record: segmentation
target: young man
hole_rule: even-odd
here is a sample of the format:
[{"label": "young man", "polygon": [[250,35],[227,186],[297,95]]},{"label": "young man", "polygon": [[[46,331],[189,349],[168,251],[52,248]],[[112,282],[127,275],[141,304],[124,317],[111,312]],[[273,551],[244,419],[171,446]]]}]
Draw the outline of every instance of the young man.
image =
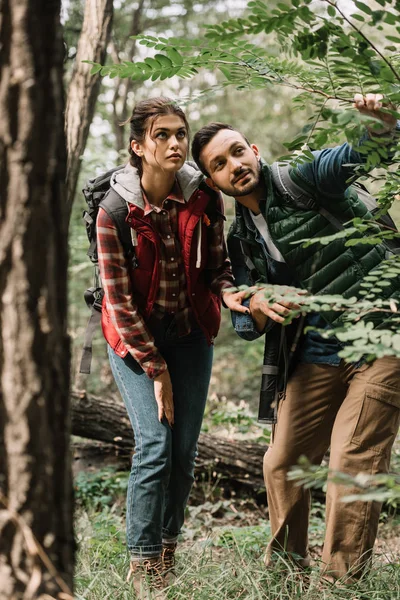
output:
[{"label": "young man", "polygon": [[[228,236],[228,246],[237,285],[259,282],[294,285],[312,293],[342,294],[346,297],[358,296],[362,279],[388,257],[388,248],[381,244],[361,244],[347,248],[341,239],[326,245],[312,245],[307,248],[293,242],[306,238],[337,233],[335,221],[343,223],[356,216],[371,217],[363,203],[349,186],[349,178],[355,175],[355,165],[364,161],[363,155],[346,143],[339,147],[313,152],[314,160],[289,171],[289,175],[305,198],[314,197],[317,203],[311,210],[294,204],[284,185],[275,185],[271,175],[271,167],[263,162],[255,145],[250,145],[244,136],[229,125],[213,123],[202,128],[194,137],[192,151],[194,159],[206,176],[209,185],[235,198],[236,217]],[[264,470],[272,532],[272,539],[266,552],[266,563],[270,564],[277,552],[286,551],[302,566],[309,566],[307,529],[309,513],[310,492],[287,480],[288,469],[304,454],[314,464],[319,464],[330,445],[330,469],[355,475],[360,472],[381,473],[388,471],[391,450],[400,422],[400,359],[391,356],[378,359],[371,363],[348,364],[339,358],[340,343],[334,338],[324,339],[314,331],[303,336],[286,382],[287,363],[264,364],[264,373],[278,372],[282,392],[272,443],[264,458]],[[376,502],[341,503],[341,498],[353,490],[328,482],[326,507],[326,534],[322,558],[324,576],[332,580],[343,578],[347,580],[360,576],[371,555],[376,535],[381,505]],[[281,299],[270,307],[261,290],[246,301],[250,314],[232,313],[235,330],[246,339],[254,339],[266,331],[266,355],[287,357],[292,342],[288,340],[292,326],[282,327],[283,316],[296,305]],[[391,144],[400,127],[395,118],[382,111],[382,96],[370,94],[365,97],[356,94],[353,104],[360,112],[381,120],[382,127],[365,135],[382,137],[381,142]],[[305,322],[321,327],[337,324],[341,318],[335,314],[327,316],[312,315]],[[382,293],[383,298],[400,298],[400,282],[398,277]],[[391,315],[381,314],[376,326]],[[243,298],[243,292],[237,292],[237,298]]]}]

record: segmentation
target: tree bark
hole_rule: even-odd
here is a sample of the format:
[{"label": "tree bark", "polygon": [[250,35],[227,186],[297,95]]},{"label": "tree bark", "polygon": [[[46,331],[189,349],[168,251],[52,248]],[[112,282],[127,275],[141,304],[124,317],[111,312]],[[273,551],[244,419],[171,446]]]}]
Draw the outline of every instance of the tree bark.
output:
[{"label": "tree bark", "polygon": [[81,61],[88,60],[103,64],[105,60],[107,45],[111,31],[113,11],[113,0],[86,0],[83,25],[78,45],[77,54],[69,86],[66,113],[66,129],[68,153],[68,171],[67,175],[68,197],[67,203],[70,210],[72,206],[81,165],[81,160],[86,144],[91,123],[93,118],[101,80],[100,74],[90,75],[91,65]]},{"label": "tree bark", "polygon": [[[264,488],[262,469],[263,456],[267,448],[264,444],[253,443],[223,439],[207,434],[201,434],[199,439],[197,464],[200,470],[209,472],[214,479],[219,478],[229,480],[229,486],[245,489],[256,494]],[[72,408],[72,434],[113,444],[123,458],[125,465],[126,457],[134,450],[134,442],[132,428],[124,406],[119,397],[106,398],[73,392],[71,396]]]},{"label": "tree bark", "polygon": [[63,79],[63,44],[60,20],[60,0],[2,0],[0,6],[0,347],[0,600],[27,600],[64,594],[63,599],[71,597],[73,569],[72,487],[69,451],[69,345],[66,326],[67,237],[68,227],[65,187],[66,155],[63,118],[64,104]]}]

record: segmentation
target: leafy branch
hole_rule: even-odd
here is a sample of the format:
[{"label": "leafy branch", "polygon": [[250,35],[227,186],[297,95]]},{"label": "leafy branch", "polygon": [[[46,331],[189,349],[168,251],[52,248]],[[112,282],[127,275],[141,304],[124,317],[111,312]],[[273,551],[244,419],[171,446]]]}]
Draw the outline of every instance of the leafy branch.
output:
[{"label": "leafy branch", "polygon": [[[306,293],[302,290],[291,286],[282,286],[266,284],[260,284],[256,286],[257,291],[262,291],[268,306],[272,307],[275,302],[279,303],[283,300],[301,305],[299,309],[291,309],[282,325],[287,325],[301,315],[315,313],[324,316],[331,325],[325,329],[306,328],[306,332],[312,329],[316,329],[323,338],[335,337],[342,346],[339,356],[349,362],[355,362],[363,358],[369,360],[389,355],[400,357],[400,335],[399,331],[400,319],[400,295],[394,291],[385,298],[380,297],[385,288],[389,291],[398,289],[398,282],[400,278],[400,260],[396,256],[384,262],[361,281],[356,295],[346,298],[342,295]],[[380,328],[374,329],[375,315],[384,315],[385,318]],[[239,290],[249,290],[249,295],[255,288],[240,285]]]},{"label": "leafy branch", "polygon": [[[389,60],[383,55],[372,41],[364,34],[362,30],[355,25],[344,13],[339,7],[337,2],[330,0],[322,0],[327,4],[339,13],[345,22],[346,22],[356,31],[358,35],[362,37],[365,41],[375,52],[387,65],[392,72],[395,78],[400,82],[400,74],[396,70]],[[356,0],[355,3],[358,8],[368,14],[368,15],[372,16],[373,12],[371,8],[367,5],[361,2]],[[386,15],[391,15],[392,13],[387,12]],[[400,38],[396,41],[400,42]],[[333,16],[333,13],[329,13]]]},{"label": "leafy branch", "polygon": [[334,484],[341,485],[352,489],[352,492],[342,498],[342,502],[368,501],[385,502],[393,506],[397,506],[400,499],[400,476],[395,474],[381,474],[373,475],[365,473],[359,473],[355,476],[330,469],[326,466],[314,465],[303,455],[299,460],[297,465],[292,467],[288,474],[288,479],[307,489],[325,489],[328,481]]}]

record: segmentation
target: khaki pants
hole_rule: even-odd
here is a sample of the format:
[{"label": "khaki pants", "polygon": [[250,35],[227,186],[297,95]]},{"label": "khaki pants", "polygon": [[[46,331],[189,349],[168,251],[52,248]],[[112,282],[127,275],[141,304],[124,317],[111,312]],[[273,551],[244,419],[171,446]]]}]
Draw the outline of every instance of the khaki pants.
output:
[{"label": "khaki pants", "polygon": [[[310,500],[310,492],[287,480],[288,467],[296,464],[299,457],[304,454],[313,464],[319,464],[330,445],[330,468],[353,475],[362,472],[371,474],[386,473],[389,468],[391,449],[398,430],[400,418],[400,359],[393,357],[378,359],[371,365],[363,365],[358,369],[342,361],[339,367],[313,364],[299,364],[289,381],[286,398],[281,403],[271,445],[264,457],[264,471],[272,533],[272,539],[267,550],[267,560],[274,551],[287,551],[306,558],[308,551],[308,527]],[[360,575],[370,557],[376,536],[381,505],[377,502],[340,502],[342,497],[357,490],[328,482],[326,503],[326,533],[322,557],[323,572],[335,578]]]}]

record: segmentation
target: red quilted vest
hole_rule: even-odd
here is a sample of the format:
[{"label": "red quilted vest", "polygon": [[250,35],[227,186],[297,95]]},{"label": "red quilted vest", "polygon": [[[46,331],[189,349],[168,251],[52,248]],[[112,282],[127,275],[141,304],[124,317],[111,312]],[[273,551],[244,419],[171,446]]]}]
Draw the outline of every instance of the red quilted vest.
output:
[{"label": "red quilted vest", "polygon": [[[178,213],[178,237],[181,244],[188,294],[195,318],[205,334],[210,345],[220,329],[220,299],[211,292],[206,283],[204,269],[208,258],[207,235],[207,227],[203,220],[204,211],[210,199],[209,195],[201,190],[197,190],[187,203],[177,203]],[[149,318],[156,298],[160,277],[159,269],[160,245],[158,236],[152,224],[150,215],[145,215],[142,209],[130,203],[129,212],[126,219],[127,223],[136,231],[138,244],[135,248],[135,256],[137,265],[133,268],[129,267],[133,297],[145,321]],[[103,298],[102,315],[102,327],[104,335],[108,343],[119,356],[124,357],[128,352],[112,322],[107,309],[105,298]],[[199,229],[198,223],[201,218],[202,222],[201,251],[201,262],[199,267],[196,266]]]}]

